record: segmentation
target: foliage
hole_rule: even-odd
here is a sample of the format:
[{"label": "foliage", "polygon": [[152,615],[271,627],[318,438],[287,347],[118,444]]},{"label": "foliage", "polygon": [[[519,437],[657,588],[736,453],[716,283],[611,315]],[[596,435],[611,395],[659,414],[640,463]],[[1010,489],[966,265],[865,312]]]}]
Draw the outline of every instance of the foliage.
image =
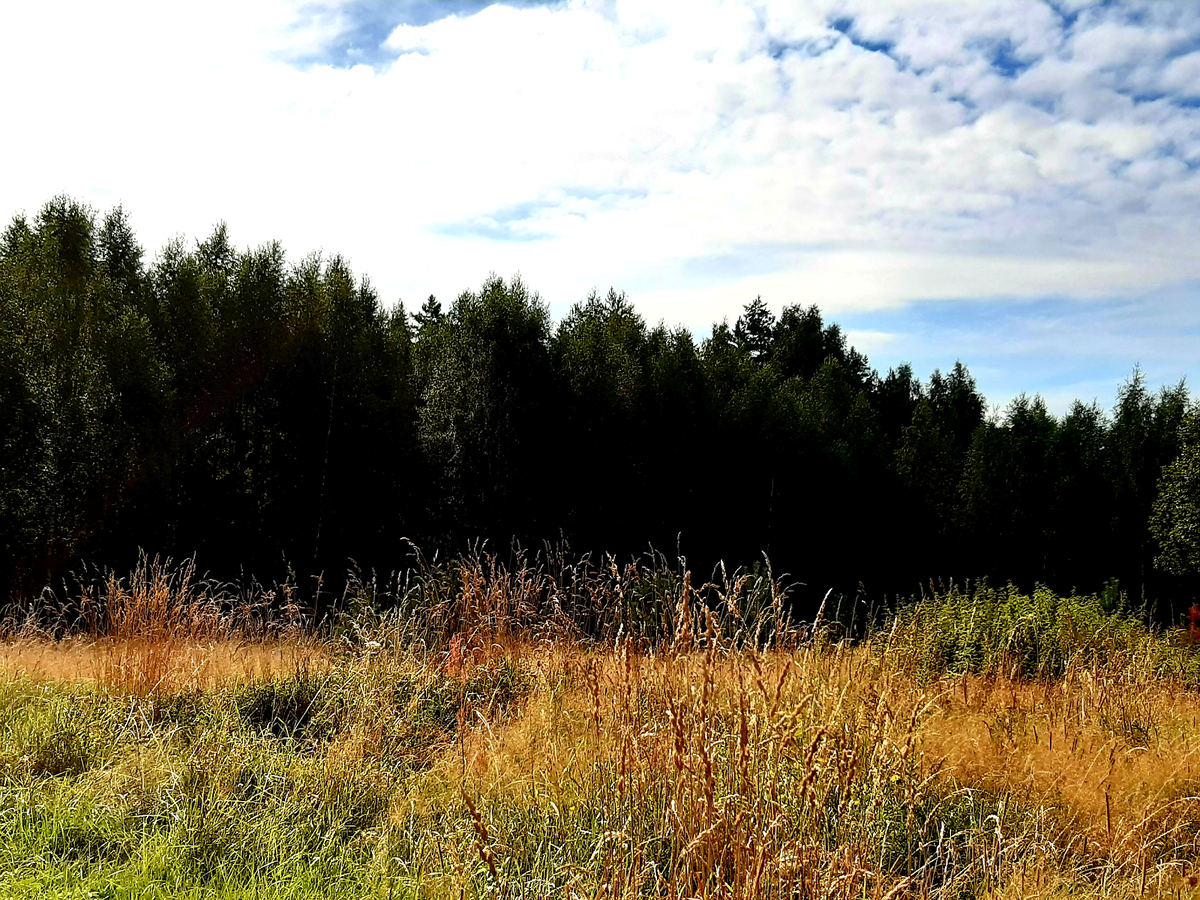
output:
[{"label": "foliage", "polygon": [[890,645],[908,657],[923,671],[931,675],[972,673],[992,677],[1052,679],[1061,676],[1069,665],[1096,666],[1112,663],[1117,664],[1144,649],[1149,639],[1145,626],[1129,614],[1121,602],[1114,607],[1104,596],[1060,596],[1042,586],[1027,596],[1011,585],[998,589],[982,584],[969,591],[953,586],[946,592],[935,592],[899,609],[891,630]]},{"label": "foliage", "polygon": [[543,419],[544,387],[550,375],[548,348],[549,318],[545,305],[517,278],[508,284],[494,276],[487,279],[479,292],[462,292],[443,319],[431,319],[423,328],[417,349],[415,377],[420,397],[417,428],[422,450],[440,476],[438,504],[444,520],[454,522],[458,536],[476,536],[495,521],[509,535],[526,533],[538,511],[534,488],[544,467],[547,444],[537,439],[537,425]]},{"label": "foliage", "polygon": [[1200,572],[1200,412],[1192,412],[1181,427],[1182,453],[1163,468],[1151,519],[1151,531],[1162,549],[1155,562],[1163,568],[1177,574]]},{"label": "foliage", "polygon": [[1119,390],[1112,413],[1078,403],[1060,419],[1038,398],[1018,397],[1002,415],[993,415],[963,362],[922,380],[905,364],[881,377],[817,307],[752,300],[732,325],[717,322],[708,336],[645,321],[624,293],[594,291],[553,324],[546,303],[520,279],[491,276],[444,307],[432,294],[411,317],[401,303],[389,305],[338,255],[288,259],[277,243],[239,250],[224,222],[192,245],[179,238],[147,257],[123,208],[100,213],[67,197],[55,197],[34,216],[16,216],[0,236],[0,598],[11,617],[76,572],[131,567],[138,556],[195,560],[199,571],[241,586],[289,584],[319,619],[338,603],[348,584],[343,572],[402,573],[419,567],[413,544],[436,558],[482,542],[514,549],[566,541],[593,559],[634,559],[649,551],[685,558],[695,572],[752,565],[764,558],[805,583],[793,596],[798,608],[811,614],[831,587],[843,597],[904,595],[928,579],[980,578],[1094,593],[1112,578],[1158,606],[1160,619],[1198,599],[1193,510],[1195,441],[1184,437],[1191,400],[1183,384],[1151,393],[1138,369]]}]

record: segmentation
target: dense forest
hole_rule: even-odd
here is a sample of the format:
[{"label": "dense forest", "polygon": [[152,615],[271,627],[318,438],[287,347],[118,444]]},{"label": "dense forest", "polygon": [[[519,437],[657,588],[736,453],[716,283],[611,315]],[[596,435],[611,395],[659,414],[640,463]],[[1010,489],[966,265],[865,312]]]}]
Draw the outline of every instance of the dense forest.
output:
[{"label": "dense forest", "polygon": [[906,365],[881,375],[814,306],[788,305],[776,319],[759,298],[700,342],[687,330],[647,324],[624,295],[612,290],[584,298],[557,324],[530,286],[493,277],[444,305],[431,296],[414,311],[386,305],[337,255],[289,261],[278,243],[239,251],[223,224],[194,245],[177,239],[148,260],[120,207],[102,215],[71,198],[57,197],[32,217],[16,216],[0,236],[0,593],[11,601],[35,595],[83,566],[128,568],[138,552],[190,558],[216,578],[334,584],[351,567],[387,574],[409,565],[412,551],[455,553],[482,539],[493,549],[568,544],[575,553],[626,558],[655,549],[699,572],[769,561],[817,595],[908,596],[933,583],[979,579],[1091,592],[1118,589],[1178,613],[1195,599],[1200,558],[1200,416],[1183,383],[1151,393],[1137,370],[1116,392],[1112,411],[1077,402],[1062,418],[1049,413],[1040,398],[1020,397],[997,418],[962,363],[923,380]]}]

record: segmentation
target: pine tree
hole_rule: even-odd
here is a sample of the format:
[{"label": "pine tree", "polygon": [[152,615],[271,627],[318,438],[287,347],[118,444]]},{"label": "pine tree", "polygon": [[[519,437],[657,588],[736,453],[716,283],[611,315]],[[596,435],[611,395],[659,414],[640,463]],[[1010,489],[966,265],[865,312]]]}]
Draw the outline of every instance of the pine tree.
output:
[{"label": "pine tree", "polygon": [[739,347],[747,351],[754,360],[760,364],[766,364],[770,358],[776,322],[774,315],[767,308],[760,295],[745,307],[743,315],[736,321],[733,333]]},{"label": "pine tree", "polygon": [[439,323],[444,319],[444,315],[440,301],[436,299],[435,295],[431,294],[422,306],[419,311],[413,314],[413,318],[419,328]]}]

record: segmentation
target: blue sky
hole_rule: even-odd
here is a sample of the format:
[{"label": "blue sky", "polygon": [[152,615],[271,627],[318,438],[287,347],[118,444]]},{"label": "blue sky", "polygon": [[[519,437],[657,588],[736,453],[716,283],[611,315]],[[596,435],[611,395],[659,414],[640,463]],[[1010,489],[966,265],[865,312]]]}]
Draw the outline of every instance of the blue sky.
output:
[{"label": "blue sky", "polygon": [[923,377],[962,358],[999,408],[1019,393],[1041,393],[1058,413],[1077,397],[1107,407],[1136,363],[1155,386],[1198,374],[1200,314],[1200,4],[987,3],[571,0],[560,2],[270,3],[16,5],[0,14],[0,78],[23,89],[6,92],[0,215],[35,210],[54,193],[66,192],[103,209],[122,202],[151,255],[175,234],[201,238],[222,218],[242,245],[278,238],[295,259],[313,250],[345,253],[390,304],[401,298],[412,309],[431,292],[447,300],[492,273],[522,275],[559,317],[593,288],[626,290],[649,321],[689,326],[698,336],[760,294],[772,309],[816,302],[882,370],[909,360]]}]

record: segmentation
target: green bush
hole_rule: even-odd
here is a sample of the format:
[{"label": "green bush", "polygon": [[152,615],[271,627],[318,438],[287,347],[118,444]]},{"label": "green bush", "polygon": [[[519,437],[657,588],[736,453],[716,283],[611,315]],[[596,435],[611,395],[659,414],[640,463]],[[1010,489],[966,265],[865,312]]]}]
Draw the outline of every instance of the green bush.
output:
[{"label": "green bush", "polygon": [[1146,649],[1151,635],[1143,624],[1110,596],[1060,596],[1041,586],[1028,596],[1011,585],[997,589],[983,584],[970,591],[953,586],[948,592],[931,594],[900,608],[893,617],[886,645],[906,657],[916,668],[930,676],[968,673],[1036,679],[1055,678],[1073,661],[1083,664],[1108,664]]}]

